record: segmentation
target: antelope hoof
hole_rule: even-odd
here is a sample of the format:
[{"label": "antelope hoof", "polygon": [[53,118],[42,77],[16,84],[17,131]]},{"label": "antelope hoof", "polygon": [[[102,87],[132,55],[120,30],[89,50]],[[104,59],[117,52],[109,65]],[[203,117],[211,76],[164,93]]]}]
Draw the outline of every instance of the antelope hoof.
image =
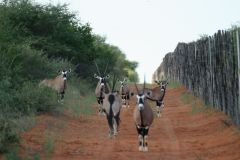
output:
[{"label": "antelope hoof", "polygon": [[158,110],[157,115],[158,118],[162,116],[161,115],[159,111]]},{"label": "antelope hoof", "polygon": [[97,113],[101,116],[105,116],[106,115],[104,111],[100,109],[99,108],[99,113]]},{"label": "antelope hoof", "polygon": [[117,130],[115,133],[114,131],[114,136],[117,136],[118,134]]},{"label": "antelope hoof", "polygon": [[110,130],[109,134],[109,138],[112,139],[113,138],[113,134]]},{"label": "antelope hoof", "polygon": [[143,151],[143,147],[141,146],[139,146],[139,151]]},{"label": "antelope hoof", "polygon": [[142,151],[147,152],[148,152],[148,147],[145,146],[145,148],[144,146]]}]

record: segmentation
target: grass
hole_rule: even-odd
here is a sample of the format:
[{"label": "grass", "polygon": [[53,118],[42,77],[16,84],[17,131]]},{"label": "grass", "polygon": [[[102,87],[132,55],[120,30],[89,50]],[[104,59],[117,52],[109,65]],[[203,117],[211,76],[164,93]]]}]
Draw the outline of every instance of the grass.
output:
[{"label": "grass", "polygon": [[212,113],[214,110],[214,108],[210,106],[205,104],[199,99],[193,95],[188,91],[182,94],[180,98],[183,103],[183,104],[190,105],[192,110],[191,109],[191,114],[205,113]]},{"label": "grass", "polygon": [[93,104],[96,103],[96,98],[94,94],[94,91],[89,89],[90,88],[87,84],[83,82],[84,83],[79,83],[79,85],[78,85],[75,83],[70,83],[66,92],[66,94],[64,102],[64,108],[68,110],[76,117],[80,116],[81,115],[92,115],[94,112]]},{"label": "grass", "polygon": [[240,135],[240,127],[238,126],[237,126],[234,131],[235,131],[236,134]]},{"label": "grass", "polygon": [[196,97],[195,97],[189,92],[184,92],[181,96],[180,98],[181,100],[184,104],[188,104],[192,103],[196,101]]},{"label": "grass", "polygon": [[14,120],[17,125],[19,130],[21,131],[19,132],[23,132],[28,130],[36,125],[36,118],[32,115],[30,116],[25,116],[18,119],[16,119]]},{"label": "grass", "polygon": [[[78,117],[81,115],[92,115],[94,112],[93,104],[96,103],[96,98],[95,98],[93,89],[88,89],[91,88],[86,82],[78,80],[73,77],[68,83],[68,84],[63,104],[57,102],[57,106],[53,109],[48,111],[56,115],[61,115],[67,111],[70,111],[70,116]],[[59,131],[64,129],[66,124],[64,122],[54,123],[49,122],[48,125],[49,125],[45,132],[45,140],[42,146],[42,153],[44,157],[48,159],[54,151],[54,146],[57,138],[59,138],[58,136]],[[36,125],[36,119],[34,114],[27,116],[12,120],[14,126],[19,126],[13,130],[19,134],[28,130]],[[17,144],[11,145],[4,156],[6,160],[39,160],[40,158],[39,153],[33,154],[27,152],[27,156],[23,157],[19,157],[17,147],[19,147],[18,142]]]},{"label": "grass", "polygon": [[46,138],[44,144],[42,146],[43,151],[46,159],[49,159],[50,156],[53,152],[54,148],[55,140],[53,136],[54,135],[49,134],[51,135],[46,135]]},{"label": "grass", "polygon": [[6,160],[22,160],[22,158],[18,156],[17,152],[18,152],[17,148],[13,148],[6,154],[5,159]]},{"label": "grass", "polygon": [[40,160],[40,156],[39,154],[35,154],[32,156],[24,157],[20,157],[18,154],[18,149],[17,147],[13,147],[12,149],[11,147],[11,151],[10,149],[7,154],[6,154],[4,159],[7,160]]},{"label": "grass", "polygon": [[169,81],[167,87],[168,88],[172,89],[181,87],[182,86],[179,82],[175,81]]}]

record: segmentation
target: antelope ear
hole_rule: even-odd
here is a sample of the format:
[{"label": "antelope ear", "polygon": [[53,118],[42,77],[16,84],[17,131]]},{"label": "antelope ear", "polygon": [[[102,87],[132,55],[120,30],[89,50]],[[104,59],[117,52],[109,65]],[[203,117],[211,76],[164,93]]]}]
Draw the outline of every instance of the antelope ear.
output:
[{"label": "antelope ear", "polygon": [[60,70],[58,70],[58,74],[61,74],[63,72]]},{"label": "antelope ear", "polygon": [[152,91],[147,91],[145,94],[145,96],[150,97],[152,96]]},{"label": "antelope ear", "polygon": [[68,72],[69,73],[71,73],[71,67]]},{"label": "antelope ear", "polygon": [[107,79],[109,79],[111,77],[108,75],[104,77]]},{"label": "antelope ear", "polygon": [[94,77],[94,78],[98,78],[97,74],[95,72]]}]

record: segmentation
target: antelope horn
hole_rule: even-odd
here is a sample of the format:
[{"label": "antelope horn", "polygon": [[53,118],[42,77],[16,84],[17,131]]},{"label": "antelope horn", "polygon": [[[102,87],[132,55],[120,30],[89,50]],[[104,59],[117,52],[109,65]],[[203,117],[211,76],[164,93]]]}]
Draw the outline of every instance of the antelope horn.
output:
[{"label": "antelope horn", "polygon": [[101,73],[100,72],[97,64],[95,60],[94,62],[97,69],[98,74],[101,76]]},{"label": "antelope horn", "polygon": [[146,86],[145,78],[145,74],[144,76],[144,80],[143,91],[143,95],[145,91],[145,84]]},{"label": "antelope horn", "polygon": [[106,72],[108,67],[109,61],[108,62],[105,69],[104,74],[104,76]]},{"label": "antelope horn", "polygon": [[139,93],[139,92],[136,82],[135,83],[135,87],[137,91],[138,95]]}]

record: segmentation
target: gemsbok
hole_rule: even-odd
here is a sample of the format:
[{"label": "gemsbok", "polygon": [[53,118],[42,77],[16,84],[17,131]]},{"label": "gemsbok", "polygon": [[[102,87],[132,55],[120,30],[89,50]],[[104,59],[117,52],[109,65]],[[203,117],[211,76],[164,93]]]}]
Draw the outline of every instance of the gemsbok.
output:
[{"label": "gemsbok", "polygon": [[147,98],[144,91],[145,87],[145,83],[144,82],[144,87],[142,92],[140,93],[138,89],[136,83],[135,85],[137,92],[137,96],[136,94],[137,101],[133,116],[138,134],[139,142],[139,151],[148,151],[148,142],[147,144],[148,136],[148,132],[151,125],[154,119],[153,112],[149,103],[148,102]]},{"label": "gemsbok", "polygon": [[127,85],[125,77],[123,81],[119,80],[117,81],[120,83],[120,87],[119,91],[121,95],[122,100],[122,104],[126,107],[129,107],[130,91],[128,84]]},{"label": "gemsbok", "polygon": [[166,79],[166,81],[155,80],[155,83],[159,86],[152,89],[147,89],[146,87],[145,91],[147,94],[147,99],[157,102],[156,103],[157,117],[161,117],[161,110],[164,106],[164,104],[163,100],[166,92],[166,88],[168,83]]},{"label": "gemsbok", "polygon": [[99,80],[96,87],[95,92],[95,96],[96,94],[97,101],[99,105],[99,113],[100,115],[104,115],[103,104],[104,95],[110,92],[110,88],[106,80],[110,77],[109,75],[102,77],[95,74],[94,73],[94,77],[98,79],[99,79]]},{"label": "gemsbok", "polygon": [[105,111],[107,120],[108,121],[109,129],[109,137],[111,138],[114,136],[112,135],[117,136],[118,132],[119,125],[120,121],[120,113],[122,106],[121,97],[119,93],[117,92],[115,92],[111,91],[113,92],[106,94],[107,93],[102,93],[104,94],[103,105],[103,110]]},{"label": "gemsbok", "polygon": [[63,101],[65,92],[67,87],[67,83],[68,73],[72,72],[71,71],[71,69],[67,70],[69,71],[65,70],[59,71],[60,75],[59,75],[53,79],[46,79],[42,80],[39,84],[39,86],[46,86],[51,88],[57,91],[58,95],[58,98],[60,95],[60,99],[57,100],[59,101]]}]

